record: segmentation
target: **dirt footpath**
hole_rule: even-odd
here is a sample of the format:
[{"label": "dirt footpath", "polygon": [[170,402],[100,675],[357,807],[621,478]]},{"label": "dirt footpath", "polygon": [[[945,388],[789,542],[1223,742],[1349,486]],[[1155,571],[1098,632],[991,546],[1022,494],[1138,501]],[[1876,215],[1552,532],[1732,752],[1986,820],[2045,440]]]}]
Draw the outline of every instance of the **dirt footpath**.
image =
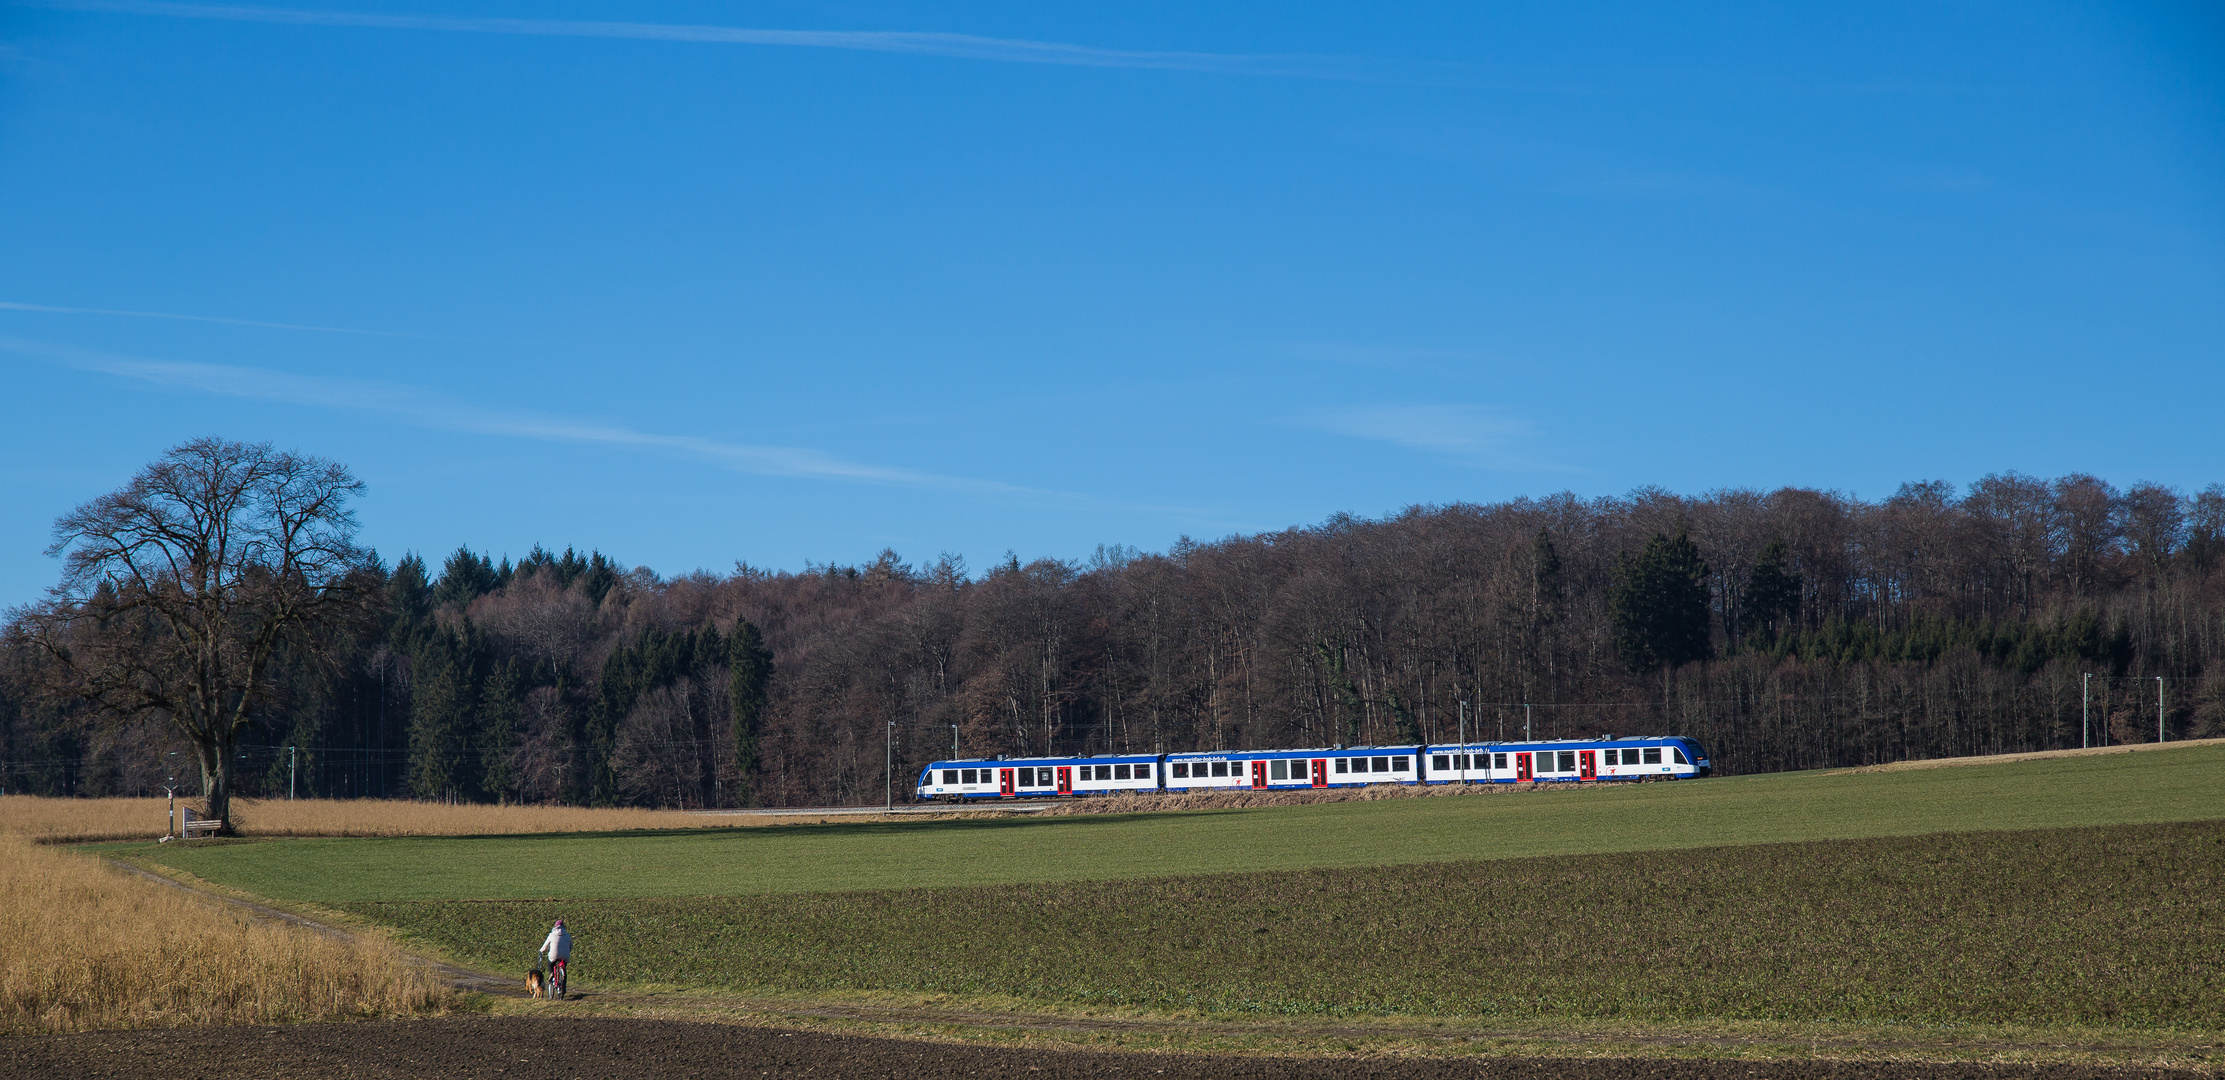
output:
[{"label": "dirt footpath", "polygon": [[2052,1066],[1813,1062],[1756,1063],[1727,1061],[1382,1058],[1322,1059],[1173,1055],[969,1046],[670,1021],[518,1018],[452,1018],[432,1020],[199,1029],[0,1038],[0,1077],[158,1080],[431,1080],[435,1078],[582,1078],[586,1080],[688,1080],[692,1078],[918,1080],[926,1078],[1010,1077],[1016,1080],[1127,1077],[1170,1080],[1776,1080],[2070,1080],[2091,1076],[2121,1080],[2192,1080],[2201,1073]]}]

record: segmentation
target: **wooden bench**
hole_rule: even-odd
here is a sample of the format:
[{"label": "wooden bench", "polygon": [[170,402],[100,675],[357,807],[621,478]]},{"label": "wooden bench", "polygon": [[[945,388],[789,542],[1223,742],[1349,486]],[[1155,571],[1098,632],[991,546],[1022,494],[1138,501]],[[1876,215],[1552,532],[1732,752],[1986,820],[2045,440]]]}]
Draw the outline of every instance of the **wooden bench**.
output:
[{"label": "wooden bench", "polygon": [[189,808],[181,817],[180,832],[181,838],[190,839],[198,834],[204,836],[211,835],[223,829],[225,822],[221,819],[200,819],[193,816]]}]

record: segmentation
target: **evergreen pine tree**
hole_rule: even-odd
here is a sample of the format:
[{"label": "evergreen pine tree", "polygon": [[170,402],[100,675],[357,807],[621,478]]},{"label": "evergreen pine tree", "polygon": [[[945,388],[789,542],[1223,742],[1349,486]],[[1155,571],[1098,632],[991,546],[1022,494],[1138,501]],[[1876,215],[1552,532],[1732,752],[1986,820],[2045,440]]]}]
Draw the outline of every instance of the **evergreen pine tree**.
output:
[{"label": "evergreen pine tree", "polygon": [[1608,598],[1616,653],[1631,672],[1641,675],[1711,656],[1708,567],[1688,535],[1681,531],[1674,541],[1657,532],[1638,555],[1619,558]]},{"label": "evergreen pine tree", "polygon": [[473,553],[466,547],[461,546],[445,560],[442,575],[433,588],[432,600],[435,606],[465,606],[478,597],[495,590],[502,580],[491,560]]},{"label": "evergreen pine tree", "polygon": [[1345,651],[1341,643],[1335,645],[1324,640],[1315,642],[1315,651],[1322,661],[1333,703],[1332,722],[1339,734],[1341,743],[1355,746],[1359,741],[1364,714],[1362,699],[1347,670]]},{"label": "evergreen pine tree", "polygon": [[633,707],[642,692],[643,649],[638,644],[634,647],[618,646],[606,659],[587,720],[584,749],[585,759],[581,785],[588,806],[616,806],[619,798],[619,785],[611,763],[618,727]]},{"label": "evergreen pine tree", "polygon": [[388,580],[389,607],[398,627],[413,626],[429,613],[433,605],[426,564],[420,556],[411,552],[400,560]]},{"label": "evergreen pine tree", "polygon": [[514,661],[505,661],[494,669],[485,682],[479,707],[481,774],[480,786],[485,796],[507,802],[515,783],[510,763],[518,739],[518,726],[527,682]]},{"label": "evergreen pine tree", "polygon": [[752,805],[756,799],[756,778],[759,766],[759,743],[768,697],[768,688],[773,669],[773,655],[764,645],[758,628],[747,620],[738,618],[728,638],[729,694],[737,776],[735,796],[739,805]]},{"label": "evergreen pine tree", "polygon": [[411,653],[411,679],[408,729],[410,789],[420,799],[477,799],[481,792],[480,748],[474,745],[480,732],[479,705],[491,651],[485,637],[466,621],[460,630],[452,633],[436,628],[416,636]]},{"label": "evergreen pine tree", "polygon": [[1802,580],[1798,573],[1789,569],[1787,545],[1783,539],[1773,539],[1759,554],[1751,571],[1740,605],[1743,620],[1748,624],[1747,638],[1760,648],[1774,644],[1781,623],[1789,629],[1799,610]]}]

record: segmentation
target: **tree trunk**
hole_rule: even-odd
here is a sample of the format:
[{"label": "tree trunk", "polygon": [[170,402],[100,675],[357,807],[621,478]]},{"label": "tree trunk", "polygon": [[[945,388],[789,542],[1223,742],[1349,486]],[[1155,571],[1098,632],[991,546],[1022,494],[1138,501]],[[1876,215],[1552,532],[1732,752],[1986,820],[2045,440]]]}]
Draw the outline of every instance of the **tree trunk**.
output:
[{"label": "tree trunk", "polygon": [[212,741],[198,743],[196,747],[201,770],[206,816],[224,822],[217,834],[228,836],[237,835],[237,829],[229,811],[235,739],[230,732],[218,734]]}]

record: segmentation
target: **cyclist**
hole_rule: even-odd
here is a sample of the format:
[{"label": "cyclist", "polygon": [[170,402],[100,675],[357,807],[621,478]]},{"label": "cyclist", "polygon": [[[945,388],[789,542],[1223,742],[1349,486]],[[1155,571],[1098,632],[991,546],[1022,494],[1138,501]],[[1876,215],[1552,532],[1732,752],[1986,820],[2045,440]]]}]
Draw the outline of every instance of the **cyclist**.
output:
[{"label": "cyclist", "polygon": [[565,985],[572,940],[563,920],[557,919],[537,954],[548,959],[550,968],[550,992],[552,998],[561,999]]}]

